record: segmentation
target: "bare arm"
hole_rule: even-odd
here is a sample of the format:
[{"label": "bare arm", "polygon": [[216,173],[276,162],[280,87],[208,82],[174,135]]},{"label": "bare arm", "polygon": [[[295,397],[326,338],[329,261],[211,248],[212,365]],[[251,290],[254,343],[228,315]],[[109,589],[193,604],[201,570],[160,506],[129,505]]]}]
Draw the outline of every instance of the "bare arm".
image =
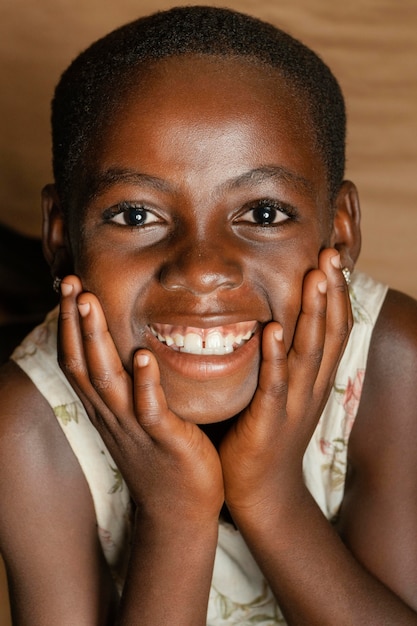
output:
[{"label": "bare arm", "polygon": [[344,501],[338,526],[344,540],[351,551],[362,564],[417,613],[417,457],[416,453],[417,423],[417,304],[407,296],[391,291],[388,295],[373,336],[360,408],[350,440],[349,455],[350,469],[346,486]]},{"label": "bare arm", "polygon": [[[264,357],[258,393],[245,419],[225,443],[222,453],[226,498],[233,517],[273,590],[289,624],[296,626],[371,625],[417,625],[417,603],[416,599],[417,559],[415,536],[417,522],[415,492],[416,460],[410,442],[406,447],[392,438],[399,410],[407,409],[398,427],[405,430],[404,438],[416,441],[416,386],[414,377],[417,348],[415,330],[411,334],[412,320],[416,328],[416,311],[409,316],[406,337],[410,359],[407,370],[412,373],[407,388],[401,387],[402,401],[391,386],[391,403],[373,403],[383,381],[379,375],[367,384],[366,405],[357,418],[361,421],[369,410],[368,425],[355,439],[362,438],[361,453],[355,451],[354,473],[342,512],[341,527],[347,546],[321,512],[304,485],[302,478],[302,450],[307,445],[302,433],[311,433],[321,409],[318,399],[324,392],[324,380],[333,381],[336,351],[340,350],[343,331],[349,324],[343,284],[324,266],[328,278],[327,315],[319,315],[326,309],[323,300],[306,284],[302,315],[296,333],[300,339],[307,333],[310,341],[295,342],[287,357],[283,345],[266,334],[264,338]],[[383,431],[376,436],[374,447],[366,444],[379,428],[381,410],[387,423]],[[232,454],[252,455],[251,463],[238,465]],[[398,345],[395,366],[398,372],[405,363]],[[392,442],[392,451],[379,454],[388,441]],[[322,359],[313,363],[322,346]],[[388,359],[389,350],[378,358]],[[305,345],[304,352],[296,345]],[[389,469],[383,468],[389,459]]]},{"label": "bare arm", "polygon": [[48,626],[52,624],[89,626],[93,624],[110,625],[117,601],[116,592],[98,542],[95,516],[90,492],[79,466],[49,406],[16,364],[11,363],[3,368],[0,379],[1,398],[0,443],[1,470],[0,475],[0,548],[6,563],[9,583],[14,626]]}]

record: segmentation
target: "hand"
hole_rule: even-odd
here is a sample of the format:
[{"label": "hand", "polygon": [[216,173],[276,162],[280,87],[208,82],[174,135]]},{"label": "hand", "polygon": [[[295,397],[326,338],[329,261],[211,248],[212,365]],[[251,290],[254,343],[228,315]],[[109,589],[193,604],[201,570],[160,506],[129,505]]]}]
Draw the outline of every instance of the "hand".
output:
[{"label": "hand", "polygon": [[99,432],[128,485],[132,497],[143,512],[154,518],[179,521],[195,515],[201,520],[205,514],[217,519],[224,498],[220,461],[216,450],[204,433],[194,424],[184,421],[169,409],[160,383],[158,363],[149,350],[138,350],[134,356],[132,377],[124,368],[108,328],[103,311],[97,298],[91,293],[83,292],[80,280],[75,276],[68,276],[63,280],[59,332],[59,359],[61,367],[85,407],[90,419]]},{"label": "hand", "polygon": [[319,268],[309,272],[304,279],[301,308],[292,343],[287,353],[283,340],[283,330],[279,323],[271,322],[265,327],[262,342],[262,359],[258,387],[250,405],[241,415],[222,442],[220,452],[224,478],[226,502],[236,521],[240,514],[270,511],[272,503],[295,497],[303,486],[302,469],[303,456],[326,402],[352,326],[352,317],[347,287],[340,269],[340,260],[336,250],[326,249],[319,256]]}]

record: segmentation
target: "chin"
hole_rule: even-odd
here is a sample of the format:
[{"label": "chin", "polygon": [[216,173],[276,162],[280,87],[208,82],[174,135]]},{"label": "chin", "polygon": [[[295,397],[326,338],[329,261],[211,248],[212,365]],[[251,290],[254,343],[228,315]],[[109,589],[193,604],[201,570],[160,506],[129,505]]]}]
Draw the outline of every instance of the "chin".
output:
[{"label": "chin", "polygon": [[[243,388],[235,389],[219,390],[208,393],[207,390],[201,389],[199,384],[195,384],[193,393],[187,395],[174,393],[176,392],[166,394],[169,407],[176,415],[189,422],[201,425],[224,422],[236,416],[248,406],[252,398],[256,388],[256,382],[251,385],[247,385]],[[184,397],[188,398],[184,402]]]}]

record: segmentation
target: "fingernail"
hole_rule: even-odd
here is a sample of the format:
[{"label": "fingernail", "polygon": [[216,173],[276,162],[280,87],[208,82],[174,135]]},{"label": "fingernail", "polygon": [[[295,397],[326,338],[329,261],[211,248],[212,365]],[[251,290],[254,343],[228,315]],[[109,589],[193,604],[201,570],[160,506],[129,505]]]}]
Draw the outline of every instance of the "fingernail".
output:
[{"label": "fingernail", "polygon": [[317,287],[320,293],[325,294],[327,291],[327,282],[325,279],[317,284]]},{"label": "fingernail", "polygon": [[278,341],[282,341],[283,339],[283,330],[284,329],[280,328],[278,329],[277,329],[273,332],[274,338]]},{"label": "fingernail", "polygon": [[150,358],[148,354],[145,354],[141,353],[136,356],[137,365],[140,367],[144,367],[148,365],[150,361]]},{"label": "fingernail", "polygon": [[63,296],[69,296],[73,291],[73,286],[74,285],[62,282],[61,283],[61,292]]},{"label": "fingernail", "polygon": [[88,303],[78,303],[78,309],[81,316],[81,317],[85,317],[89,314],[90,310],[90,303],[86,302]]},{"label": "fingernail", "polygon": [[338,254],[331,257],[330,261],[333,266],[338,269],[341,269],[341,264],[340,255]]}]

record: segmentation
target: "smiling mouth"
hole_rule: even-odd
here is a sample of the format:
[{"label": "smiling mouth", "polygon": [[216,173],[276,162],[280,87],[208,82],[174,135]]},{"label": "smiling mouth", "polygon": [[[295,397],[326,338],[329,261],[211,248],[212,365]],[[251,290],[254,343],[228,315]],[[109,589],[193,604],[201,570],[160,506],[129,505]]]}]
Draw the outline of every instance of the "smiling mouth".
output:
[{"label": "smiling mouth", "polygon": [[257,322],[251,321],[205,329],[201,328],[191,327],[176,326],[164,324],[153,324],[149,326],[152,333],[161,343],[178,352],[196,355],[225,355],[233,352],[250,340],[256,330]]}]

